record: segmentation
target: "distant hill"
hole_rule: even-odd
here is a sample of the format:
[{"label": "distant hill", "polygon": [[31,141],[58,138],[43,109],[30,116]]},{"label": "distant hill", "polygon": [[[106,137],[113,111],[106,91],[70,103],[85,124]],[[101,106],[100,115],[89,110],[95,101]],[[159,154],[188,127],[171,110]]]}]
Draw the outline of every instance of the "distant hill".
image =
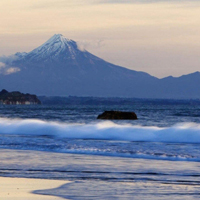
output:
[{"label": "distant hill", "polygon": [[67,39],[60,34],[56,34],[41,46],[28,53],[17,53],[9,57],[1,57],[0,60],[5,65],[0,72],[0,87],[10,90],[19,90],[23,92],[27,92],[34,93],[38,95],[57,96],[64,96],[68,95],[77,96],[115,97],[151,98],[170,98],[181,99],[200,98],[200,72],[196,72],[192,74],[187,75],[176,78],[170,77],[159,79],[144,72],[140,72],[132,70],[109,63],[85,50],[80,50],[76,42],[72,40]]},{"label": "distant hill", "polygon": [[43,105],[70,105],[74,106],[79,105],[109,105],[121,105],[135,105],[142,102],[145,104],[156,105],[173,105],[177,104],[181,105],[185,104],[186,105],[200,105],[200,98],[199,100],[195,99],[186,100],[180,99],[182,100],[166,99],[150,99],[144,98],[146,99],[136,98],[131,98],[107,97],[80,97],[72,96],[66,97],[54,96],[50,97],[44,96],[38,96]]},{"label": "distant hill", "polygon": [[13,105],[23,105],[28,104],[26,105],[33,104],[41,104],[40,100],[38,99],[36,95],[26,94],[21,93],[17,91],[13,92],[9,92],[4,89],[0,92],[0,104]]}]

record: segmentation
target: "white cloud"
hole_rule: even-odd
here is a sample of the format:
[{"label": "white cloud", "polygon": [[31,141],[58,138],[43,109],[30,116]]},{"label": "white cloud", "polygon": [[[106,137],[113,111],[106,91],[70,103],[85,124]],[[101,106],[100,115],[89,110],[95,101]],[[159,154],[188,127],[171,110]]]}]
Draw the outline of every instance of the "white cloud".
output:
[{"label": "white cloud", "polygon": [[0,59],[0,63],[10,64],[14,61],[18,59],[19,58],[15,55],[11,55],[9,56],[1,56]]},{"label": "white cloud", "polygon": [[98,49],[104,46],[105,46],[104,40],[100,39],[101,40],[86,40],[78,41],[78,48],[83,51],[88,49],[89,48],[93,48]]},{"label": "white cloud", "polygon": [[0,71],[3,67],[4,69],[6,65],[4,64],[6,63],[0,62]]},{"label": "white cloud", "polygon": [[0,62],[0,74],[8,75],[14,73],[21,71],[20,70],[19,68],[15,67],[11,67],[2,62]]},{"label": "white cloud", "polygon": [[16,67],[11,67],[7,69],[6,69],[4,73],[6,75],[7,75],[21,71],[20,70],[20,69]]}]

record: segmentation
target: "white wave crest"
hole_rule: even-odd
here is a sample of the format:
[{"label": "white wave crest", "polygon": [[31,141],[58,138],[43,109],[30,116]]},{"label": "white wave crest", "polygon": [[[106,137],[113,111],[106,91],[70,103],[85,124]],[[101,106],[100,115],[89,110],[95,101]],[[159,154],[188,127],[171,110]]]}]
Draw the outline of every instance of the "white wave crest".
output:
[{"label": "white wave crest", "polygon": [[143,126],[137,126],[129,124],[125,124],[121,125],[108,121],[94,123],[88,124],[74,124],[57,122],[40,120],[34,119],[16,119],[0,118],[0,134],[30,135],[49,135],[63,138],[86,139],[118,140],[133,141],[161,142],[184,143],[200,143],[200,124],[194,123],[183,123],[177,124],[171,127],[164,127],[166,128]]}]

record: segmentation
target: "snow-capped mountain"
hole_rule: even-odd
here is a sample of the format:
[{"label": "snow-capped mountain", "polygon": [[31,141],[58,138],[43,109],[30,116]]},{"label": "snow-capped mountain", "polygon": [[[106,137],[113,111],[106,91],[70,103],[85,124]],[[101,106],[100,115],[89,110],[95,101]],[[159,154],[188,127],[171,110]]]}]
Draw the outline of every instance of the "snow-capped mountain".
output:
[{"label": "snow-capped mountain", "polygon": [[49,39],[49,40],[39,47],[35,49],[29,53],[25,55],[25,59],[30,60],[28,61],[40,62],[40,61],[44,62],[49,60],[60,59],[65,60],[69,59],[71,60],[75,59],[75,58],[79,51],[77,45],[75,41],[67,39],[62,35],[60,34],[55,34],[54,36]]},{"label": "snow-capped mountain", "polygon": [[[153,98],[189,98],[187,97],[199,98],[200,94],[199,90],[195,89],[200,83],[200,73],[192,79],[190,83],[184,78],[173,78],[159,79],[144,72],[139,72],[111,64],[85,50],[79,49],[78,45],[75,41],[67,39],[62,34],[56,34],[42,45],[28,53],[17,53],[8,58],[0,59],[0,61],[5,64],[4,71],[0,72],[0,88],[4,88],[10,91],[17,90],[24,92],[34,93],[40,95],[65,95],[88,96],[107,96],[130,97]],[[187,85],[183,92],[180,87],[180,93],[177,86],[183,85],[184,80]],[[191,87],[195,87],[192,90]]]}]

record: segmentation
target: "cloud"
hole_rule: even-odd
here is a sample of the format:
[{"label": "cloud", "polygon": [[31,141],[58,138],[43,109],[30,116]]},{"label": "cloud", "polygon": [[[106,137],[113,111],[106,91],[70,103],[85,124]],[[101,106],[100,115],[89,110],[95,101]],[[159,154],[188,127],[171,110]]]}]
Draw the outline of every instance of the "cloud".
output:
[{"label": "cloud", "polygon": [[29,8],[34,9],[38,9],[57,8],[63,8],[78,7],[90,5],[107,4],[141,4],[160,3],[180,3],[189,2],[189,3],[193,2],[197,2],[200,0],[84,0],[86,1],[80,0],[75,0],[71,1],[61,0],[53,1],[55,0],[42,0],[44,1],[39,1],[29,7]]},{"label": "cloud", "polygon": [[0,62],[6,64],[11,65],[13,61],[17,60],[19,57],[18,56],[14,54],[15,55],[5,56],[1,56],[0,58]]},{"label": "cloud", "polygon": [[20,71],[20,69],[16,67],[11,67],[7,69],[6,69],[4,73],[6,75],[12,74]]},{"label": "cloud", "polygon": [[88,0],[84,1],[80,0],[71,0],[73,1],[60,0],[54,1],[56,0],[42,0],[44,1],[40,1],[36,2],[29,7],[29,8],[34,9],[39,9],[56,8],[70,7],[77,6],[82,6],[86,4],[90,4],[93,3],[94,0]]},{"label": "cloud", "polygon": [[87,41],[79,41],[78,44],[78,48],[83,51],[84,51],[90,47],[95,48],[97,49],[105,46],[104,40],[100,39],[101,40]]},{"label": "cloud", "polygon": [[198,0],[180,0],[182,1],[178,0],[93,0],[92,3],[97,4],[127,4],[142,3],[164,3],[162,2],[171,3],[176,3],[191,2],[198,2]]},{"label": "cloud", "polygon": [[20,68],[16,67],[11,67],[2,62],[0,62],[0,74],[7,75],[15,73],[20,71]]},{"label": "cloud", "polygon": [[138,2],[142,3],[143,2],[150,2],[146,0],[99,0],[97,1],[96,2],[96,3],[100,3],[113,4],[123,3],[123,4],[128,3],[131,4],[129,3],[134,3]]},{"label": "cloud", "polygon": [[5,68],[6,65],[4,64],[6,63],[0,62],[0,70],[4,68]]},{"label": "cloud", "polygon": [[56,2],[53,0],[42,0],[44,1],[39,1],[29,7],[29,8],[34,9],[38,9],[57,8],[68,8],[76,6],[77,7],[88,5],[103,4],[128,4],[143,3],[148,4],[146,3],[151,3],[168,2],[172,2],[170,3],[177,2],[181,3],[184,2],[198,2],[198,0],[177,0],[85,0],[87,1],[79,0],[68,1],[64,0],[57,0]]}]

